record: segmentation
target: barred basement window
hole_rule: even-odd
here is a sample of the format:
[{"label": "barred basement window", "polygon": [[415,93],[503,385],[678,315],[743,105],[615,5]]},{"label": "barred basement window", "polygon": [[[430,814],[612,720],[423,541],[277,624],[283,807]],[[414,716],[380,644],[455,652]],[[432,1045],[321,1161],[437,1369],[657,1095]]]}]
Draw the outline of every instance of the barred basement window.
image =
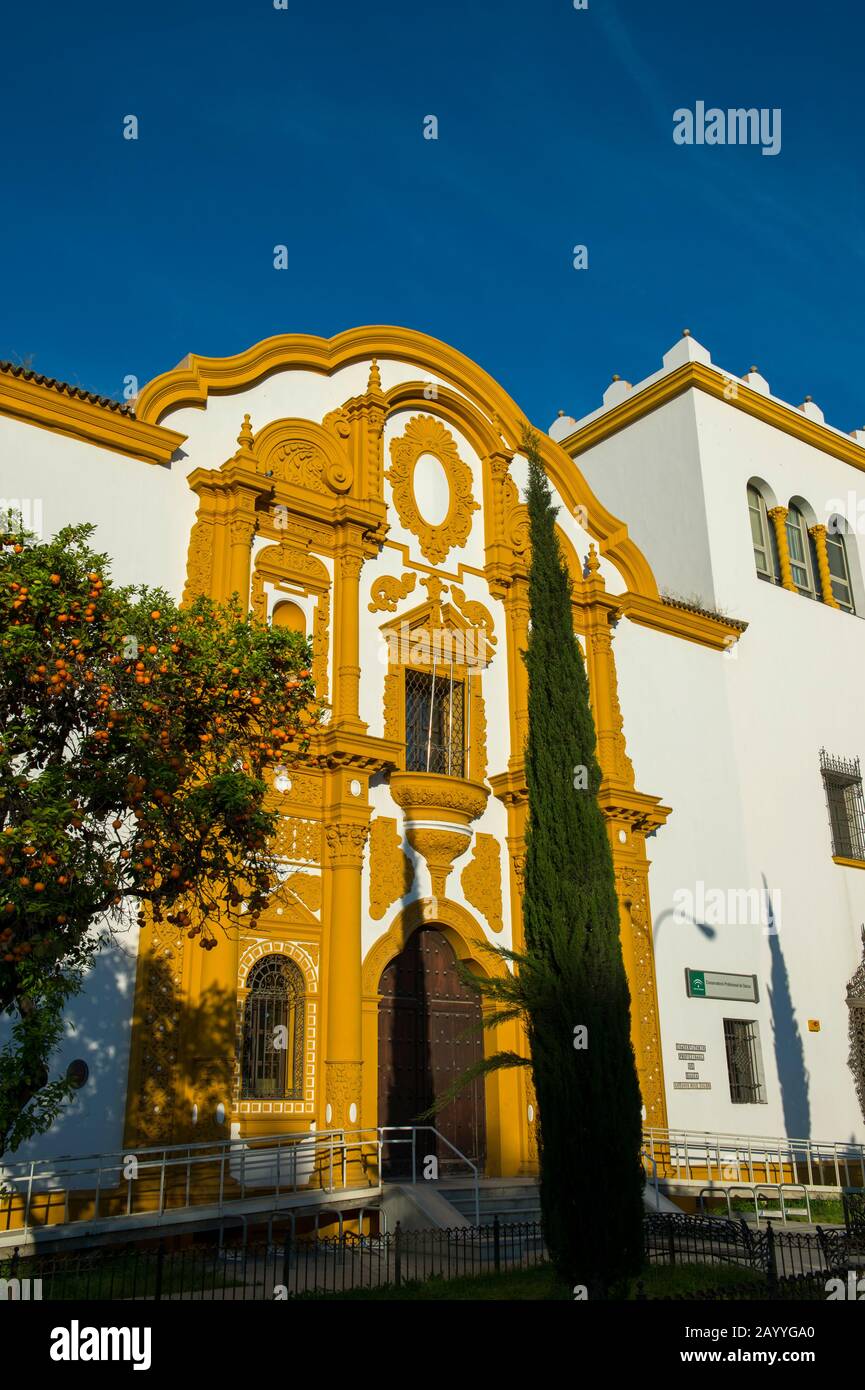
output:
[{"label": "barred basement window", "polygon": [[765,1103],[765,1091],[757,1021],[740,1019],[724,1019],[724,1033],[731,1099],[733,1103]]},{"label": "barred basement window", "polygon": [[241,1096],[245,1099],[300,1100],[303,1096],[304,985],[302,974],[294,962],[279,955],[270,955],[257,962],[248,976],[249,991],[244,1005],[241,1071]]},{"label": "barred basement window", "polygon": [[830,756],[821,748],[820,765],[825,789],[830,822],[833,857],[865,861],[865,803],[859,758],[847,759]]},{"label": "barred basement window", "polygon": [[465,776],[464,699],[464,685],[447,674],[439,675],[406,669],[405,681],[406,771],[423,771],[459,777]]}]

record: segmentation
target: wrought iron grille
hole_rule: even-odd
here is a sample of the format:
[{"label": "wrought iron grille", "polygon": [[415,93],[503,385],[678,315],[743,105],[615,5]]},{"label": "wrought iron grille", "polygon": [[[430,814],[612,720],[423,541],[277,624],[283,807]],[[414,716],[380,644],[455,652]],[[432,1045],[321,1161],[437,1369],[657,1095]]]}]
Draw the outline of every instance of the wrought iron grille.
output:
[{"label": "wrought iron grille", "polygon": [[830,822],[833,853],[835,857],[865,860],[865,802],[859,758],[845,759],[828,755],[825,749],[820,750],[820,764],[826,796]]},{"label": "wrought iron grille", "polygon": [[[865,1120],[865,926],[862,931],[863,958],[848,985],[847,1001],[849,1012],[849,1039],[850,1047],[848,1062],[854,1079],[861,1112]],[[863,1235],[865,1235],[865,1198],[863,1198]]]},{"label": "wrought iron grille", "polygon": [[303,1098],[304,985],[301,973],[295,963],[282,956],[270,955],[256,963],[249,975],[249,992],[244,1005],[241,1094],[243,1099],[261,1099],[298,1100]]},{"label": "wrought iron grille", "polygon": [[465,776],[464,721],[464,683],[451,679],[447,673],[438,676],[407,668],[405,678],[406,747],[406,771],[423,771],[460,777]]},{"label": "wrought iron grille", "polygon": [[735,1103],[760,1103],[764,1100],[758,1051],[759,1045],[757,1026],[753,1021],[738,1019],[724,1019],[724,1031],[731,1099]]}]

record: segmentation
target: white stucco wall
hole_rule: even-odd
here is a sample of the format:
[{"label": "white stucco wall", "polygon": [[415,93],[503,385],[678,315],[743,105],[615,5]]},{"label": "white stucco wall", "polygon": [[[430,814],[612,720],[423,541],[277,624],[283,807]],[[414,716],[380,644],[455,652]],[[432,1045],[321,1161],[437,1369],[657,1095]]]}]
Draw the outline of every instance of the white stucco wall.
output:
[{"label": "white stucco wall", "polygon": [[[607,441],[657,481],[667,506],[656,509],[657,553],[672,557],[655,571],[661,585],[674,570],[674,551],[706,534],[714,600],[725,613],[746,620],[750,627],[729,656],[620,624],[616,640],[625,728],[640,790],[659,795],[674,808],[672,818],[651,843],[651,885],[670,1121],[685,1128],[862,1141],[865,1131],[848,1066],[846,985],[861,957],[860,925],[865,921],[865,872],[833,863],[828,815],[819,764],[820,747],[845,758],[865,757],[861,691],[865,669],[865,621],[757,579],[745,496],[749,477],[762,477],[782,504],[801,495],[824,522],[833,500],[860,486],[858,469],[696,390],[690,393],[700,448],[687,450],[687,464],[700,482],[678,489],[683,461],[660,447],[647,453],[647,434],[636,425]],[[696,882],[734,892],[768,887],[781,903],[777,934],[747,923],[715,926],[711,940],[695,926],[675,926],[670,915],[677,890],[696,890]],[[767,1099],[766,1105],[731,1104],[723,1044],[724,1017],[754,1018],[759,1022]],[[758,976],[760,999],[756,1006],[686,998],[684,966]],[[687,1075],[674,1043],[705,1043],[709,1092],[673,1089]],[[606,502],[597,466],[580,459]],[[847,546],[862,546],[862,537],[850,536]],[[648,419],[674,409],[676,400]]]}]

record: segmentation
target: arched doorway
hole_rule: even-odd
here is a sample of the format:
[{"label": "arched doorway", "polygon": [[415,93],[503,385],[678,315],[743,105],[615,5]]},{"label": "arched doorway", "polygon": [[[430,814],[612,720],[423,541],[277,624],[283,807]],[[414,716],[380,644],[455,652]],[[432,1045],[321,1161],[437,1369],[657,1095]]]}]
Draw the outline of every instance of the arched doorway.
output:
[{"label": "arched doorway", "polygon": [[[409,1125],[469,1067],[483,1057],[481,999],[458,978],[455,953],[446,939],[435,927],[423,926],[413,933],[402,950],[383,971],[379,985],[378,1108],[380,1125]],[[486,1154],[484,1084],[478,1078],[430,1122],[467,1158],[482,1168]],[[430,1136],[425,1136],[417,1158],[436,1153],[441,1173],[466,1171],[453,1152]],[[408,1146],[390,1146],[385,1168],[391,1175],[411,1170],[411,1156]]]}]

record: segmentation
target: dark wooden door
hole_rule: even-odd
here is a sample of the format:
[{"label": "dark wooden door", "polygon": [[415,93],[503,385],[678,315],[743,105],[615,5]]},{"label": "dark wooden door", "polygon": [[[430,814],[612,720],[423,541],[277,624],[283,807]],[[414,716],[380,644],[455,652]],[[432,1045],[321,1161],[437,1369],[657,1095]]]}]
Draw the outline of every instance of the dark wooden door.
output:
[{"label": "dark wooden door", "polygon": [[[480,998],[458,978],[453,950],[437,929],[425,926],[414,933],[401,953],[385,968],[380,981],[378,1072],[379,1121],[380,1125],[409,1125],[439,1097],[444,1094],[455,1079],[483,1056]],[[481,1168],[485,1158],[484,1082],[476,1080],[433,1119],[420,1122],[431,1125]],[[435,1153],[441,1173],[466,1171],[450,1149],[431,1134],[418,1135],[419,1176],[424,1155]],[[410,1172],[411,1159],[409,1147],[391,1145],[385,1156],[389,1175]]]}]

